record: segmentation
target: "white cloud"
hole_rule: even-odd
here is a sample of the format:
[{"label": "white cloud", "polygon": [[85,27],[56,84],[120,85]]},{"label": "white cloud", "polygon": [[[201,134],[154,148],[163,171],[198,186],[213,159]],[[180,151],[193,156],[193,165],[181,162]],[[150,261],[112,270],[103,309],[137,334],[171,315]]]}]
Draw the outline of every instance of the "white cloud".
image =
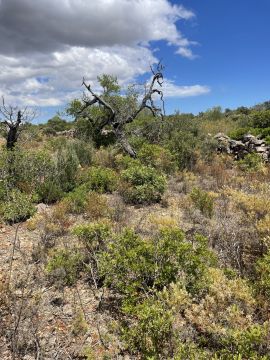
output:
[{"label": "white cloud", "polygon": [[210,88],[208,86],[202,85],[197,85],[181,86],[174,84],[174,82],[170,80],[166,79],[165,78],[163,85],[164,98],[165,97],[180,97],[180,98],[197,96],[202,95],[204,95],[210,92]]},{"label": "white cloud", "polygon": [[135,47],[119,46],[112,47],[104,47],[88,49],[86,48],[73,47],[63,52],[56,52],[36,59],[34,55],[29,62],[28,56],[22,56],[15,61],[10,61],[10,57],[0,56],[0,70],[1,92],[9,102],[21,105],[52,106],[64,104],[76,96],[80,96],[80,87],[83,75],[90,82],[95,85],[97,76],[103,73],[112,73],[118,77],[120,84],[125,84],[132,81],[137,76],[143,74],[149,69],[149,65],[156,61],[150,49],[140,46]]},{"label": "white cloud", "polygon": [[[80,83],[83,75],[94,85],[97,75],[104,73],[114,74],[118,77],[120,84],[132,83],[136,77],[149,71],[149,65],[158,62],[149,43],[161,40],[177,48],[177,53],[188,58],[195,58],[190,47],[195,43],[183,36],[176,25],[177,21],[194,17],[193,13],[180,5],[173,5],[167,0],[12,0],[0,0],[0,94],[13,104],[36,106],[57,106],[62,105],[76,96],[80,95]],[[166,90],[169,95],[173,90],[180,96],[192,96],[206,92],[205,87],[198,85],[194,87],[178,87],[170,82]]]},{"label": "white cloud", "polygon": [[102,46],[127,45],[135,45],[141,42],[164,40],[173,44],[186,47],[190,45],[189,41],[183,37],[175,25],[179,19],[190,19],[195,15],[180,5],[173,5],[167,0],[56,0],[3,0],[0,4],[0,34],[1,52],[12,54],[35,52],[46,53],[64,49],[71,46],[77,46],[91,48]]},{"label": "white cloud", "polygon": [[177,49],[176,54],[178,54],[189,59],[191,59],[191,60],[196,58],[197,56],[193,54],[193,53],[190,48],[185,47],[181,47],[181,46]]}]

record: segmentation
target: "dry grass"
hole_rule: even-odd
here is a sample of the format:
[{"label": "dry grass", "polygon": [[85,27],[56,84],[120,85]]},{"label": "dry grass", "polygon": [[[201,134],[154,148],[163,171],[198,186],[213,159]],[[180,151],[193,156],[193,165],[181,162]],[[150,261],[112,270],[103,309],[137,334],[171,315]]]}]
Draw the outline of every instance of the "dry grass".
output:
[{"label": "dry grass", "polygon": [[[117,233],[126,226],[134,228],[137,233],[146,238],[156,233],[159,228],[177,226],[185,230],[187,239],[195,233],[200,233],[208,237],[210,245],[218,255],[220,267],[233,268],[243,276],[253,274],[255,262],[266,250],[270,234],[269,169],[262,175],[241,173],[228,160],[216,158],[211,164],[199,163],[194,172],[180,172],[170,179],[168,192],[163,203],[146,206],[126,205],[118,194],[103,195],[90,193],[85,213],[81,215],[70,215],[63,203],[49,207],[47,211],[41,212],[21,226],[5,227],[0,236],[0,261],[2,265],[0,283],[0,304],[1,318],[0,345],[4,348],[2,360],[45,357],[63,359],[76,358],[101,359],[105,356],[116,358],[119,354],[121,345],[115,331],[112,313],[104,309],[100,311],[100,298],[104,299],[110,304],[110,291],[91,287],[87,278],[83,276],[74,286],[58,288],[48,282],[45,270],[49,249],[58,247],[71,248],[78,246],[76,238],[69,233],[74,224],[86,223],[105,218],[110,219]],[[209,192],[214,198],[214,211],[211,219],[198,210],[191,201],[190,194],[195,186]],[[202,327],[221,326],[219,321],[212,323],[210,318],[203,317],[202,312],[210,305],[206,302],[202,304],[195,304],[186,315],[190,321]],[[207,299],[211,302],[216,299],[215,288]],[[244,321],[239,314],[238,319],[230,318],[229,322]],[[224,283],[224,278],[219,273],[211,275],[218,277]],[[231,290],[226,283],[226,290]],[[262,309],[266,309],[264,301]],[[238,284],[229,283],[233,286]],[[229,316],[233,315],[228,311]]]}]

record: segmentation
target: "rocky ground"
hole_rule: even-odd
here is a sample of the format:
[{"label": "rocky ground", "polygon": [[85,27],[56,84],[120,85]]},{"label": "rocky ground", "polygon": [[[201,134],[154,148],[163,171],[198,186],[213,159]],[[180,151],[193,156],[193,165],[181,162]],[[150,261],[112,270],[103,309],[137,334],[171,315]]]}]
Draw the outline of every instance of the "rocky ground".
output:
[{"label": "rocky ground", "polygon": [[[121,355],[120,346],[112,331],[115,320],[111,310],[110,294],[89,285],[88,279],[84,277],[74,286],[68,287],[49,280],[45,270],[41,247],[42,229],[38,226],[34,229],[29,229],[29,221],[11,226],[2,224],[0,230],[0,262],[1,266],[0,289],[0,300],[2,309],[0,346],[2,360],[16,359],[28,360],[37,359],[102,359],[105,355],[109,358],[130,359],[127,355]],[[187,229],[189,225],[183,221],[181,208],[182,196],[177,188],[179,184],[172,182],[170,191],[165,197],[162,203],[149,206],[126,206],[116,194],[106,195],[108,203],[114,210],[115,229],[126,226],[132,227],[144,237],[154,232],[160,222],[171,222]],[[67,230],[66,234],[55,239],[56,245],[68,247],[77,242],[76,238]],[[39,204],[38,209],[38,215],[43,216],[51,211],[52,207]],[[70,223],[71,227],[83,221],[80,217],[73,217]],[[14,357],[14,352],[19,355]]]}]

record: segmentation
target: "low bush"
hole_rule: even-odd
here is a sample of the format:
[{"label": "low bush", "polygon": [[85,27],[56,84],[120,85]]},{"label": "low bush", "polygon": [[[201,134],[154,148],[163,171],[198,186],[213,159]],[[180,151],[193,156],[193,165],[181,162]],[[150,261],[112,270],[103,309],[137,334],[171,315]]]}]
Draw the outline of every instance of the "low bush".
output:
[{"label": "low bush", "polygon": [[[31,231],[32,230],[38,229],[40,234],[40,238],[38,243],[35,243],[34,249],[34,253],[41,250],[46,254],[48,249],[52,248],[55,244],[58,237],[63,236],[67,234],[72,223],[70,218],[67,213],[67,209],[66,205],[62,201],[52,208],[51,211],[47,209],[28,220],[27,225],[27,229]],[[38,258],[36,260],[40,261],[42,259]]]},{"label": "low bush", "polygon": [[87,142],[77,139],[76,139],[71,142],[70,142],[68,146],[75,152],[79,161],[79,164],[82,166],[88,166],[92,164],[93,159],[93,155],[94,149],[93,151],[93,146]]},{"label": "low bush", "polygon": [[246,128],[246,127],[244,128],[239,128],[230,132],[228,135],[230,138],[237,140],[242,140],[244,136],[245,135],[249,133],[250,133],[251,128]]},{"label": "low bush", "polygon": [[182,281],[171,284],[157,292],[149,292],[141,301],[123,306],[123,310],[126,316],[125,320],[121,324],[121,332],[122,338],[128,350],[137,357],[156,359],[161,358],[182,360],[191,359],[199,359],[204,360],[213,359],[262,359],[266,360],[269,349],[269,323],[258,324],[255,320],[255,313],[256,309],[252,291],[247,282],[240,278],[228,279],[220,269],[208,268],[203,276],[207,278],[202,291],[193,296],[186,288]]},{"label": "low bush", "polygon": [[116,168],[115,159],[117,151],[114,147],[110,146],[108,147],[100,147],[99,149],[95,149],[95,151],[93,155],[93,164],[98,167],[107,168]]},{"label": "low bush", "polygon": [[80,272],[83,267],[83,257],[81,253],[76,249],[59,249],[54,251],[50,257],[47,264],[46,269],[50,279],[60,283],[61,285],[65,285],[69,286],[73,285],[80,276]]},{"label": "low bush", "polygon": [[[142,354],[142,358],[147,359],[157,359],[161,358],[166,359],[170,359],[172,354],[172,339],[173,335],[172,322],[172,312],[167,305],[166,302],[161,299],[153,297],[149,297],[132,309],[133,321],[126,326],[124,324],[121,329],[121,335],[125,345],[130,352],[134,354]],[[129,316],[131,315],[129,311]]]},{"label": "low bush", "polygon": [[138,158],[144,165],[152,167],[169,174],[176,170],[176,164],[172,155],[169,150],[166,149],[158,145],[154,144],[143,144],[138,153]]},{"label": "low bush", "polygon": [[79,183],[85,184],[88,190],[97,191],[95,192],[104,193],[110,193],[114,191],[116,189],[117,185],[117,175],[112,169],[100,167],[91,167],[91,168],[81,172],[80,176],[79,177]]},{"label": "low bush", "polygon": [[32,216],[36,212],[36,208],[33,204],[33,200],[31,196],[23,193],[20,191],[15,189],[10,191],[6,200],[6,201],[0,204],[0,214],[5,222],[10,223],[15,223],[26,220]]},{"label": "low bush", "polygon": [[123,233],[116,237],[108,244],[106,252],[102,253],[100,260],[100,269],[105,278],[105,282],[129,300],[133,301],[141,295],[154,290],[160,290],[178,279],[182,273],[182,280],[190,291],[198,291],[203,282],[204,272],[207,266],[214,262],[214,256],[207,248],[207,243],[205,238],[198,236],[194,239],[194,245],[186,241],[182,231],[175,227],[162,229],[157,236],[152,239],[145,240],[138,236],[131,229],[126,229]]},{"label": "low bush", "polygon": [[251,172],[255,171],[262,170],[263,166],[263,160],[261,156],[259,154],[255,153],[250,153],[245,156],[244,159],[240,160],[239,160],[238,164],[241,170]]},{"label": "low bush", "polygon": [[148,204],[158,202],[160,201],[162,196],[166,189],[166,179],[164,175],[159,174],[159,172],[153,168],[142,165],[137,165],[128,168],[121,173],[121,187],[120,192],[123,197],[124,201],[128,203],[139,204]]},{"label": "low bush", "polygon": [[87,196],[87,200],[85,210],[85,216],[91,219],[92,220],[97,220],[101,218],[105,218],[110,216],[110,209],[108,206],[106,198],[102,195],[93,191],[90,191]]},{"label": "low bush", "polygon": [[137,159],[132,158],[129,156],[121,154],[118,154],[115,159],[116,166],[118,170],[125,170],[129,168],[130,167],[136,166],[140,166],[141,164],[141,162]]},{"label": "low bush", "polygon": [[270,127],[270,110],[264,110],[260,111],[256,111],[251,114],[251,117],[253,122],[253,126],[259,128],[266,128]]},{"label": "low bush", "polygon": [[76,183],[77,173],[79,164],[79,160],[76,153],[74,149],[70,148],[65,148],[58,151],[56,155],[55,166],[55,170],[54,177],[58,182],[64,192],[71,191],[75,187]]},{"label": "low bush", "polygon": [[46,179],[46,180],[37,186],[37,190],[36,190],[40,201],[46,203],[46,204],[50,204],[54,203],[58,201],[63,197],[64,193],[62,190],[60,185],[56,182],[51,179]]},{"label": "low bush", "polygon": [[68,212],[74,214],[79,214],[84,213],[87,205],[87,199],[88,193],[86,187],[83,185],[81,185],[68,194],[62,202],[66,207]]},{"label": "low bush", "polygon": [[207,192],[199,188],[193,188],[193,189],[190,194],[190,197],[194,204],[196,208],[197,208],[206,216],[210,218],[213,216],[214,208],[214,204],[213,197]]},{"label": "low bush", "polygon": [[268,251],[263,257],[259,259],[256,266],[258,279],[257,284],[259,291],[269,298],[270,298],[270,251]]},{"label": "low bush", "polygon": [[62,201],[62,203],[66,208],[68,213],[75,214],[83,214],[88,217],[94,220],[101,217],[105,217],[109,215],[109,209],[107,203],[106,198],[100,194],[93,191],[88,191],[86,183],[78,187],[67,195]]},{"label": "low bush", "polygon": [[90,276],[90,278],[94,283],[96,287],[100,282],[102,278],[100,274],[99,257],[102,252],[106,252],[107,245],[108,241],[112,234],[110,226],[108,222],[103,221],[101,222],[97,222],[85,225],[80,225],[76,226],[73,230],[73,234],[77,235],[78,238],[84,247],[87,260],[86,269]]},{"label": "low bush", "polygon": [[88,329],[88,325],[85,319],[84,313],[82,311],[78,311],[75,315],[72,326],[72,332],[75,336],[79,336],[84,335],[87,333]]},{"label": "low bush", "polygon": [[110,237],[111,233],[111,230],[108,222],[97,222],[85,225],[80,225],[76,226],[73,230],[73,234],[75,234],[83,244],[89,253],[94,253],[100,249],[104,249],[106,240]]},{"label": "low bush", "polygon": [[173,133],[171,138],[168,143],[168,147],[170,151],[174,156],[179,169],[182,170],[186,169],[191,170],[197,162],[198,154],[196,150],[198,145],[198,139],[190,132],[179,131]]}]

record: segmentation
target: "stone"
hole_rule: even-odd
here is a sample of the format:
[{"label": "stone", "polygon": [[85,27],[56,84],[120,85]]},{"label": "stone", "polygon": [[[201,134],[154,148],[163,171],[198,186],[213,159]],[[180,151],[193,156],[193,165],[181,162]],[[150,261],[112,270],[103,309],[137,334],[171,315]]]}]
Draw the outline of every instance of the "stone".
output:
[{"label": "stone", "polygon": [[257,138],[253,135],[249,134],[243,136],[243,142],[245,142],[243,143],[252,141]]},{"label": "stone", "polygon": [[218,140],[229,139],[230,139],[228,136],[223,133],[219,133],[215,135],[214,138]]},{"label": "stone", "polygon": [[267,152],[267,148],[264,146],[258,146],[260,147],[255,147],[255,151],[259,153],[263,153]]},{"label": "stone", "polygon": [[48,205],[47,205],[43,203],[40,203],[36,205],[37,213],[42,213],[49,209]]},{"label": "stone", "polygon": [[239,141],[237,140],[231,139],[226,135],[222,133],[219,133],[213,137],[218,140],[217,152],[225,153],[234,155],[234,158],[238,160],[243,158],[249,153],[255,152],[261,155],[264,161],[270,162],[270,146],[266,145],[265,141],[256,137],[256,136],[249,134],[243,136],[243,141]]}]

